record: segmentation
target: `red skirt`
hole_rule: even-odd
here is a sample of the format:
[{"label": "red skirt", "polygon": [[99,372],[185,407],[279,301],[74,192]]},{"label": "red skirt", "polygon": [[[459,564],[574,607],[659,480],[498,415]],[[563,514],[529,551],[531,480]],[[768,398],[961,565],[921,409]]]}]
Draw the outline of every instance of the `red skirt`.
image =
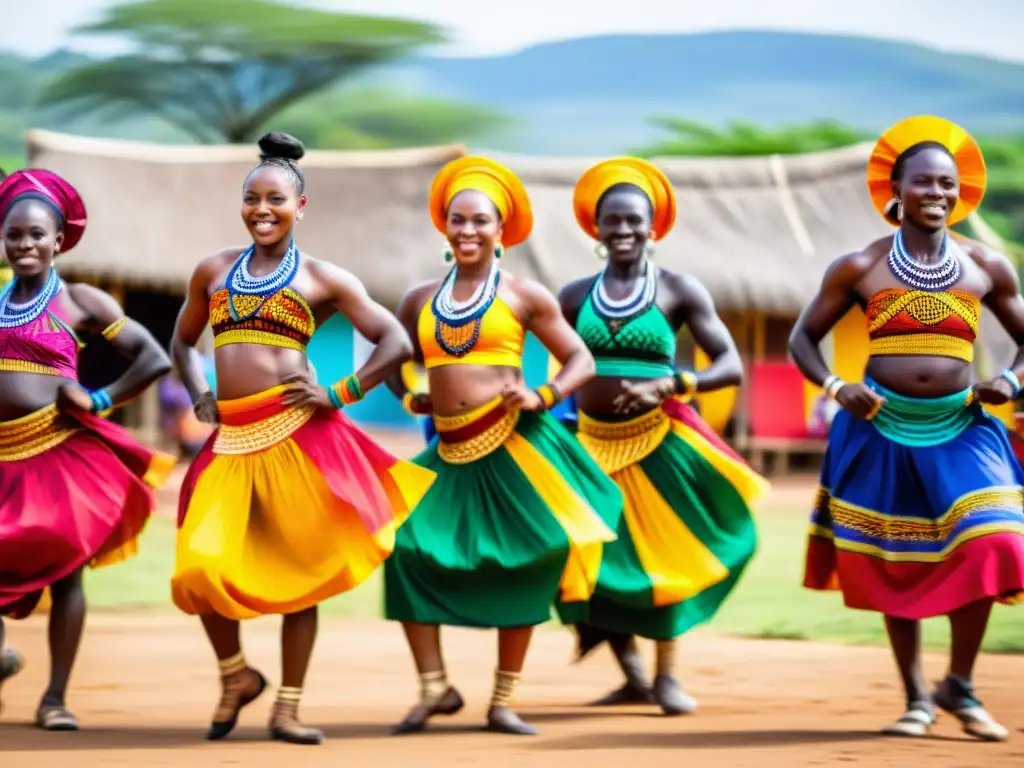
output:
[{"label": "red skirt", "polygon": [[46,588],[86,565],[100,567],[122,561],[137,552],[136,541],[156,505],[152,490],[164,482],[175,465],[175,457],[145,449],[122,427],[80,409],[63,415],[52,405],[14,421],[0,422],[0,614],[22,619],[32,613]]}]

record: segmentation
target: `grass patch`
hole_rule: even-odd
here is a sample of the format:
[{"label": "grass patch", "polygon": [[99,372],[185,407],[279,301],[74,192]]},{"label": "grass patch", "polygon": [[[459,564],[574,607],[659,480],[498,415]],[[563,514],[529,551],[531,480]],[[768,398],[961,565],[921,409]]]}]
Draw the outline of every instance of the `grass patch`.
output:
[{"label": "grass patch", "polygon": [[[815,593],[801,587],[807,516],[788,509],[767,508],[759,515],[760,549],[738,586],[709,628],[723,634],[770,639],[801,640],[823,640],[847,643],[878,645],[887,643],[883,623],[877,614],[845,608],[838,593]],[[90,607],[101,610],[174,609],[170,601],[169,582],[173,567],[175,526],[173,520],[154,518],[140,540],[140,555],[123,564],[86,574]],[[324,602],[323,610],[326,615],[367,617],[380,616],[383,603],[382,570],[358,589]],[[1024,653],[1024,609],[996,606],[984,647],[989,652]],[[924,641],[929,648],[948,648],[949,636],[948,622],[942,618],[925,621]]]}]

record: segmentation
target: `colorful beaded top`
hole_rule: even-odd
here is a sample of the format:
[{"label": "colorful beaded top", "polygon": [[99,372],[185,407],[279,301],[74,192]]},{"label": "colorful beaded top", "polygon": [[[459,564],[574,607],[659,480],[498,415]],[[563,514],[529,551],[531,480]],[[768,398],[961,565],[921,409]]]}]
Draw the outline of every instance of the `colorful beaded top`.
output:
[{"label": "colorful beaded top", "polygon": [[630,296],[618,302],[611,301],[603,289],[603,275],[599,275],[581,308],[576,323],[576,330],[595,358],[597,375],[632,378],[654,378],[673,374],[676,349],[676,335],[670,324],[656,303],[657,270],[648,265]]},{"label": "colorful beaded top", "polygon": [[18,281],[14,279],[0,294],[0,371],[49,375],[77,380],[78,353],[83,345],[60,311],[60,302],[54,302],[64,286],[55,269],[51,268],[51,273],[39,294],[26,304],[15,304],[9,300]]},{"label": "colorful beaded top", "polygon": [[248,269],[254,250],[253,246],[238,258],[228,276],[225,287],[214,292],[210,298],[209,313],[215,349],[230,344],[245,343],[293,349],[304,352],[316,328],[313,312],[303,297],[288,287],[298,272],[299,252],[295,244],[291,243],[279,266],[270,274],[253,278]]},{"label": "colorful beaded top", "polygon": [[453,268],[432,301],[426,302],[420,312],[417,325],[417,333],[424,360],[424,367],[429,369],[452,364],[470,364],[521,368],[525,334],[524,328],[511,308],[497,295],[500,273],[496,263],[487,277],[466,303],[455,302],[452,296],[457,267]]},{"label": "colorful beaded top", "polygon": [[865,313],[868,325],[870,355],[920,355],[949,357],[971,362],[974,358],[974,344],[979,328],[981,305],[977,296],[961,291],[937,291],[906,289],[888,289],[877,292],[868,302]]}]

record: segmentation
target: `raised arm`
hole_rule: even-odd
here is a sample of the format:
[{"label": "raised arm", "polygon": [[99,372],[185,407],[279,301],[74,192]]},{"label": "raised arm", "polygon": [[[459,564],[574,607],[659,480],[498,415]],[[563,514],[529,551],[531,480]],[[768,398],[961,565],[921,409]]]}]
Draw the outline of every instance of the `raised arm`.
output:
[{"label": "raised arm", "polygon": [[999,321],[1018,347],[1017,353],[1010,367],[988,381],[975,385],[975,394],[979,401],[994,404],[1000,404],[1019,396],[1024,375],[1024,299],[1021,295],[1019,278],[1013,266],[1004,255],[979,247],[972,249],[972,255],[990,277],[992,286],[990,291],[984,298],[984,303]]},{"label": "raised arm", "polygon": [[830,372],[819,347],[821,340],[856,303],[855,287],[874,263],[874,257],[868,253],[855,253],[841,257],[832,263],[824,275],[819,291],[799,316],[789,338],[789,352],[799,370],[807,379],[820,386],[845,409],[862,418],[871,418],[884,401],[863,384],[847,384]]},{"label": "raised arm", "polygon": [[70,297],[85,314],[84,326],[93,333],[104,336],[118,351],[132,362],[123,375],[106,387],[92,394],[93,411],[104,411],[134,398],[171,370],[170,360],[151,333],[143,326],[125,315],[122,308],[113,297],[95,287],[84,284],[68,285]]}]

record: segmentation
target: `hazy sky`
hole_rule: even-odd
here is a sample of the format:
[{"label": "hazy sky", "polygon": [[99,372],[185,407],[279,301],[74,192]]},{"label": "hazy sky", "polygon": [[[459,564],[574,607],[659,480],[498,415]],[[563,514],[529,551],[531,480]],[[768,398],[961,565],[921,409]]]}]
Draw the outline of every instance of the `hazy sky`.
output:
[{"label": "hazy sky", "polygon": [[[1024,61],[1024,0],[852,0],[624,0],[444,0],[303,0],[304,5],[425,19],[445,26],[458,43],[447,51],[460,54],[484,54],[517,49],[532,43],[603,33],[628,32],[686,32],[733,28],[783,29],[848,33],[908,39],[944,49],[987,54],[1001,58]],[[36,55],[70,43],[69,29],[95,18],[111,0],[0,0],[0,48]],[[95,51],[112,50],[101,44],[76,41],[73,47]]]}]

